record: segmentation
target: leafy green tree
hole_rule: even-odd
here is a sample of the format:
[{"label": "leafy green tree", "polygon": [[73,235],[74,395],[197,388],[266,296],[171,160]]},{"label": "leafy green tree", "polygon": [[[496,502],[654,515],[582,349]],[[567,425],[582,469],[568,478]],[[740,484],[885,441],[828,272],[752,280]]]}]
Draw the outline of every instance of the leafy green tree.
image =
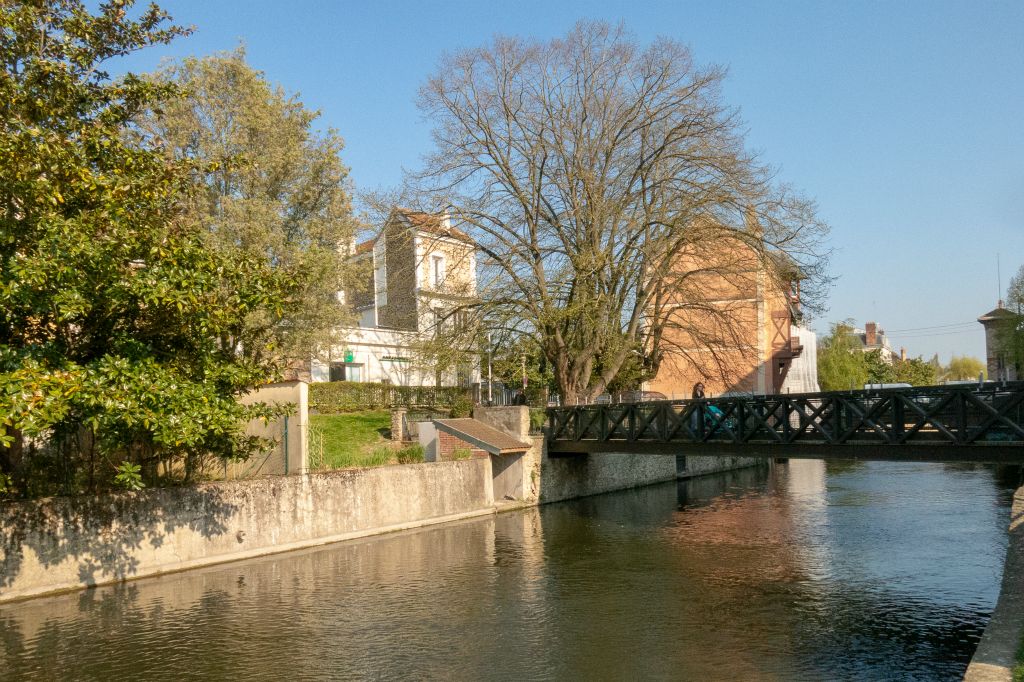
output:
[{"label": "leafy green tree", "polygon": [[30,495],[91,490],[117,484],[130,488],[155,479],[159,471],[194,475],[205,457],[244,457],[261,444],[243,434],[245,421],[272,413],[266,405],[241,406],[235,397],[272,377],[276,369],[260,351],[273,343],[271,335],[246,335],[247,353],[240,352],[241,334],[252,315],[268,315],[279,321],[303,285],[249,253],[208,249],[206,230],[186,209],[195,200],[193,179],[202,173],[190,160],[171,160],[163,151],[132,142],[127,131],[143,112],[175,100],[175,87],[130,75],[114,82],[103,68],[108,60],[183,34],[155,4],[129,19],[130,0],[110,0],[92,13],[83,0],[49,0],[0,4],[0,330],[0,470],[9,493]]},{"label": "leafy green tree", "polygon": [[865,353],[863,353],[865,365],[867,369],[867,383],[878,384],[894,383],[898,381],[895,363],[887,362],[883,357],[881,351],[876,349]]},{"label": "leafy green tree", "polygon": [[168,65],[153,76],[157,83],[178,86],[185,94],[148,111],[139,123],[145,140],[166,150],[173,158],[193,160],[204,171],[199,178],[202,189],[189,206],[189,215],[206,229],[211,244],[222,250],[237,250],[262,260],[302,285],[301,294],[290,301],[283,318],[271,311],[250,317],[246,323],[257,336],[272,327],[280,354],[306,359],[330,339],[331,330],[345,320],[345,310],[336,293],[345,289],[350,270],[346,250],[351,243],[355,225],[346,184],[348,172],[339,155],[345,143],[334,129],[321,132],[313,128],[319,113],[306,109],[297,97],[271,85],[262,74],[246,64],[244,49]]},{"label": "leafy green tree", "polygon": [[1024,265],[1022,265],[1015,275],[1011,279],[1008,286],[1006,297],[1006,302],[1007,308],[1019,314],[1024,314]]},{"label": "leafy green tree", "polygon": [[920,358],[909,358],[905,360],[896,360],[894,364],[895,374],[895,381],[899,383],[908,383],[914,386],[920,386],[933,385],[938,382],[938,373],[933,365],[919,357]]},{"label": "leafy green tree", "polygon": [[986,367],[984,363],[976,358],[968,356],[957,356],[953,355],[944,372],[944,378],[951,380],[966,380],[977,379],[979,375],[985,373]]},{"label": "leafy green tree", "polygon": [[820,387],[825,391],[848,390],[852,388],[861,388],[869,379],[869,369],[864,353],[860,352],[858,347],[851,335],[853,330],[852,322],[847,321],[832,324],[829,334],[820,341],[818,353],[818,378]]},{"label": "leafy green tree", "polygon": [[1019,378],[1024,370],[1024,266],[1021,267],[1009,283],[1006,295],[1006,308],[1017,315],[1006,320],[996,331],[996,341],[1000,346],[1008,365],[1016,367]]}]

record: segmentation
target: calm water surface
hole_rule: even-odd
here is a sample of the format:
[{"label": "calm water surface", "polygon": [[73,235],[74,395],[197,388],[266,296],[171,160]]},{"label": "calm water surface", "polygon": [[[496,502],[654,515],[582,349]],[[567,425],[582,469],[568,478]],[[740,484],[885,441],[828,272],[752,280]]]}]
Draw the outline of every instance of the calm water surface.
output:
[{"label": "calm water surface", "polygon": [[1001,576],[1011,492],[1020,474],[978,466],[794,461],[771,470],[750,470],[596,497],[465,522],[0,607],[0,679],[178,680],[183,679],[450,679],[959,680],[994,606]]}]

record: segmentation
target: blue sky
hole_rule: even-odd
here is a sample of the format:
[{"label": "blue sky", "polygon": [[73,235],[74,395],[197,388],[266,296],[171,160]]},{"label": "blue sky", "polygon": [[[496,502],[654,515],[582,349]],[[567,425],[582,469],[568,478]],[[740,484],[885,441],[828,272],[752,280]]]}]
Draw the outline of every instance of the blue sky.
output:
[{"label": "blue sky", "polygon": [[624,22],[643,42],[663,34],[690,45],[697,60],[728,66],[725,102],[740,108],[748,129],[748,144],[779,170],[779,177],[819,201],[820,215],[832,225],[833,273],[838,278],[825,315],[813,325],[820,330],[837,319],[875,320],[912,355],[985,354],[980,325],[921,329],[969,322],[995,306],[997,296],[996,253],[1001,253],[1003,287],[1024,259],[1024,2],[690,2],[613,2],[606,0],[583,2],[342,2],[234,0],[164,0],[159,3],[181,23],[195,25],[194,36],[130,57],[125,68],[148,71],[167,56],[201,55],[245,44],[251,64],[322,113],[322,124],[336,128],[348,143],[343,155],[358,190],[391,186],[429,150],[429,126],[413,104],[419,84],[432,72],[443,51],[484,44],[496,33],[547,37],[564,34],[580,17]]}]

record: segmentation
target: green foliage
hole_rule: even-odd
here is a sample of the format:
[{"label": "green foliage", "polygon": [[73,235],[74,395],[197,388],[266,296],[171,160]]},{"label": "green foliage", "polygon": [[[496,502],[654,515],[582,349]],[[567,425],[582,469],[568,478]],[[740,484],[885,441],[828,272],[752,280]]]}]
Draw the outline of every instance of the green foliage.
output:
[{"label": "green foliage", "polygon": [[472,416],[473,403],[467,395],[463,394],[458,394],[453,397],[451,404],[450,415],[453,418],[463,418]]},{"label": "green foliage", "polygon": [[344,309],[335,294],[346,288],[346,275],[352,270],[340,246],[351,243],[355,225],[346,188],[347,172],[338,155],[345,144],[335,130],[319,132],[312,128],[319,114],[305,108],[296,96],[287,94],[246,63],[244,49],[167,65],[152,77],[156,83],[181,89],[186,94],[148,110],[138,121],[142,139],[172,157],[193,160],[201,187],[188,207],[188,216],[201,224],[212,247],[231,252],[239,251],[281,271],[297,284],[291,297],[274,303],[284,307],[283,317],[272,312],[248,317],[244,333],[261,334],[267,325],[273,325],[276,350],[292,357],[310,357],[318,345],[329,340],[331,330],[344,320]]},{"label": "green foliage", "polygon": [[453,449],[451,453],[451,459],[456,461],[468,459],[472,457],[472,451],[468,448],[462,447]]},{"label": "green foliage", "polygon": [[1018,377],[1024,372],[1024,266],[1022,266],[1011,280],[1007,290],[1006,299],[1007,309],[1015,315],[1008,318],[996,331],[996,340],[1008,366],[1016,368]]},{"label": "green foliage", "polygon": [[545,408],[530,408],[529,412],[530,424],[530,428],[531,432],[540,433],[547,422],[547,414]]},{"label": "green foliage", "polygon": [[1019,313],[1024,313],[1024,265],[1022,265],[1011,279],[1007,289],[1006,298],[1006,305],[1009,310]]},{"label": "green foliage", "polygon": [[425,453],[423,447],[418,443],[406,446],[397,451],[396,456],[398,463],[402,464],[419,463],[424,462],[425,458]]},{"label": "green foliage", "polygon": [[1024,682],[1024,634],[1022,634],[1016,653],[1015,660],[1015,664],[1012,670],[1012,676],[1013,682]]},{"label": "green foliage", "polygon": [[400,386],[387,384],[355,382],[323,382],[310,384],[309,391],[310,407],[322,414],[331,414],[397,407],[437,407],[452,408],[459,399],[469,400],[464,389],[455,387]]},{"label": "green foliage", "polygon": [[860,388],[869,380],[869,370],[863,353],[858,352],[856,345],[850,334],[854,327],[848,322],[832,324],[829,335],[821,340],[818,353],[818,377],[821,390],[828,391],[848,390],[852,388]]},{"label": "green foliage", "polygon": [[117,472],[114,478],[115,485],[126,490],[142,490],[145,486],[142,480],[140,465],[127,462],[123,462],[115,468]]},{"label": "green foliage", "polygon": [[954,356],[951,357],[949,364],[944,371],[944,378],[950,380],[976,380],[980,374],[984,375],[986,368],[985,364],[976,358],[967,356]]},{"label": "green foliage", "polygon": [[363,452],[357,457],[353,458],[352,462],[342,466],[349,467],[360,467],[358,468],[385,466],[393,463],[395,458],[395,450],[387,444],[382,444]]},{"label": "green foliage", "polygon": [[253,317],[269,318],[270,326],[283,319],[282,303],[303,285],[251,254],[208,249],[207,231],[182,210],[191,203],[198,170],[190,161],[170,159],[158,149],[131,141],[130,129],[142,113],[175,101],[175,87],[129,76],[113,82],[103,69],[105,60],[173,39],[186,31],[165,24],[166,15],[153,5],[134,20],[127,18],[128,2],[114,0],[92,14],[81,0],[0,4],[0,58],[5,66],[0,79],[0,346],[0,466],[22,496],[92,490],[113,484],[122,461],[139,465],[142,479],[152,478],[158,467],[192,476],[200,459],[210,456],[243,458],[259,444],[241,432],[248,419],[277,413],[264,405],[240,406],[237,396],[275,376],[277,367],[265,358],[274,338],[266,334],[239,335]]},{"label": "green foliage", "polygon": [[880,350],[862,352],[851,336],[852,326],[847,322],[833,324],[830,333],[823,339],[818,355],[819,384],[824,391],[859,389],[868,384],[907,383],[916,386],[936,384],[938,379],[934,364],[919,358],[895,359],[890,363],[884,359]]}]

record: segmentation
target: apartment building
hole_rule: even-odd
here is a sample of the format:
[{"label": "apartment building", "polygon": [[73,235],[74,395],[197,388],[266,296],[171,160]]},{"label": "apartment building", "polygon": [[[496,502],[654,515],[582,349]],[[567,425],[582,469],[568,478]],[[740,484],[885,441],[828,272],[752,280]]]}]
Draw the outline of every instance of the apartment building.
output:
[{"label": "apartment building", "polygon": [[357,326],[340,330],[339,339],[326,356],[311,362],[312,381],[338,381],[377,382],[408,386],[425,385],[466,386],[479,381],[479,361],[472,356],[459,366],[440,373],[417,357],[417,349],[446,325],[461,323],[465,314],[461,310],[477,297],[476,244],[467,234],[453,227],[447,213],[428,213],[396,208],[391,213],[376,237],[355,246],[353,259],[364,264],[367,280],[364,286],[344,294],[359,316]]}]

